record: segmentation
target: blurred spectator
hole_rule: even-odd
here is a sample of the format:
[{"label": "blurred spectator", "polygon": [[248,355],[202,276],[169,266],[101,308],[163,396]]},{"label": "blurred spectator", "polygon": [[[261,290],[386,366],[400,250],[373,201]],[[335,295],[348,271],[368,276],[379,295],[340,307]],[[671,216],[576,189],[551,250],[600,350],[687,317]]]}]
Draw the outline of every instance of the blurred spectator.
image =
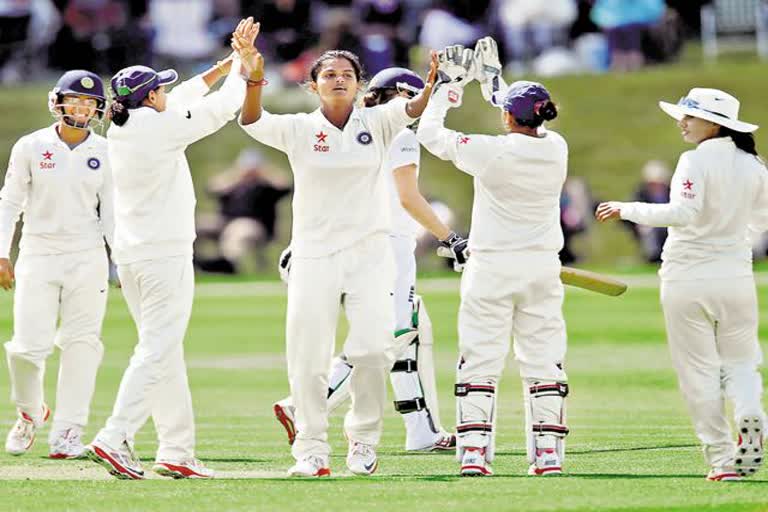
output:
[{"label": "blurred spectator", "polygon": [[149,4],[149,14],[152,25],[155,31],[153,42],[153,50],[156,56],[162,60],[160,67],[169,66],[178,66],[179,62],[187,61],[193,63],[211,59],[221,48],[213,33],[209,29],[209,24],[213,18],[213,0],[152,0]]},{"label": "blurred spectator", "polygon": [[24,45],[27,38],[32,12],[31,0],[0,0],[0,69],[2,69],[7,63]]},{"label": "blurred spectator", "polygon": [[288,62],[297,58],[305,51],[316,43],[317,36],[312,29],[312,2],[308,0],[272,0],[255,2],[251,0],[247,5],[252,4],[251,8],[244,6],[243,14],[247,16],[253,15],[255,20],[263,20],[259,36],[260,50],[266,54],[270,60],[277,60],[281,62]]},{"label": "blurred spectator", "polygon": [[405,34],[400,29],[405,13],[405,8],[403,0],[355,0],[356,16],[360,21],[360,28],[361,58],[367,72],[371,76],[383,69],[397,65],[408,66],[408,50],[410,42],[405,39]]},{"label": "blurred spectator", "polygon": [[566,45],[568,41],[568,32],[577,15],[577,8],[575,0],[549,0],[545,2],[533,2],[529,0],[497,0],[495,7],[506,51],[506,61],[518,67],[520,63],[530,60],[553,47]]},{"label": "blurred spectator", "polygon": [[466,46],[474,46],[476,40],[488,34],[490,25],[491,0],[436,0],[424,19],[419,42],[422,47],[439,50],[448,45],[457,44],[462,44]]},{"label": "blurred spectator", "polygon": [[49,49],[49,65],[54,68],[67,69],[87,68],[110,76],[115,70],[134,62],[146,62],[149,58],[149,46],[150,32],[143,20],[146,13],[149,0],[54,0],[54,4],[59,9],[62,21],[62,25]]},{"label": "blurred spectator", "polygon": [[[291,187],[282,179],[269,170],[265,161],[260,152],[255,149],[243,149],[240,154],[233,169],[215,176],[209,181],[208,192],[218,201],[218,212],[211,215],[201,215],[197,222],[198,241],[203,242],[207,240],[216,242],[218,250],[216,257],[206,258],[196,256],[198,268],[205,271],[228,273],[237,273],[242,270],[244,259],[252,249],[261,249],[274,238],[277,214],[276,209],[278,201],[291,192]],[[262,269],[267,266],[263,256],[263,251],[259,250],[257,254],[257,264]]]},{"label": "blurred spectator", "polygon": [[560,221],[564,239],[564,245],[559,255],[562,264],[569,264],[577,261],[581,258],[573,250],[571,244],[574,236],[588,231],[592,219],[593,203],[592,196],[586,183],[582,178],[572,177],[567,179],[563,187],[560,203]]},{"label": "blurred spectator", "polygon": [[[670,198],[670,183],[671,173],[669,168],[664,162],[657,160],[651,160],[646,163],[642,171],[643,180],[637,189],[633,197],[633,201],[659,204],[668,203]],[[667,237],[667,229],[660,227],[652,227],[627,222],[623,224],[628,227],[640,244],[645,261],[649,263],[657,263],[661,261],[661,252]]]},{"label": "blurred spectator", "polygon": [[610,51],[612,69],[619,71],[627,71],[639,69],[644,65],[645,60],[642,51],[642,38],[645,30],[661,20],[665,10],[664,0],[596,0],[591,13],[591,17],[595,24],[603,30],[607,37]]}]

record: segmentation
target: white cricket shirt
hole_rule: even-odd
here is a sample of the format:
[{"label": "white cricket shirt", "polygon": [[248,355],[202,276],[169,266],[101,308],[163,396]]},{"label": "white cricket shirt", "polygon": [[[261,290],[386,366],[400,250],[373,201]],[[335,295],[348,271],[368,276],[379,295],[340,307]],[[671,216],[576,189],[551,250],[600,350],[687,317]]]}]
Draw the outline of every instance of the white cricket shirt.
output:
[{"label": "white cricket shirt", "polygon": [[188,163],[185,154],[187,146],[218,130],[234,117],[244,98],[245,84],[239,76],[239,62],[232,64],[232,70],[220,89],[206,96],[208,88],[200,75],[177,86],[169,93],[167,110],[160,112],[148,107],[131,109],[129,119],[122,127],[112,124],[107,133],[107,138],[115,188],[115,244],[113,255],[116,263],[125,264],[137,261],[193,254],[192,244],[196,236],[194,217],[196,199]]},{"label": "white cricket shirt", "polygon": [[452,161],[457,168],[473,176],[475,196],[473,204],[469,248],[475,252],[540,252],[557,253],[562,248],[563,238],[560,222],[560,193],[567,174],[568,148],[564,138],[552,131],[547,131],[545,137],[535,137],[519,134],[492,136],[461,133],[444,128],[444,121],[450,102],[448,92],[452,101],[460,101],[461,90],[442,86],[433,96],[421,119],[417,133],[418,140],[432,153],[439,158]]},{"label": "white cricket shirt", "polygon": [[107,153],[107,141],[92,131],[84,141],[72,149],[60,139],[55,124],[22,137],[13,147],[4,185],[0,193],[0,257],[8,258],[17,220],[22,212],[24,221],[20,243],[20,253],[35,255],[63,254],[88,250],[104,246],[105,235],[111,246],[113,229],[111,173]]},{"label": "white cricket shirt", "polygon": [[260,120],[242,127],[250,136],[259,141],[286,153],[294,175],[293,218],[291,247],[296,257],[322,257],[346,248],[375,233],[390,234],[390,214],[389,173],[382,169],[389,145],[397,133],[414,121],[406,112],[406,99],[397,98],[384,105],[367,108],[354,108],[343,130],[339,129],[327,120],[319,109],[311,113],[275,115],[263,110]]},{"label": "white cricket shirt", "polygon": [[420,158],[420,145],[414,132],[410,128],[405,128],[396,135],[389,147],[387,157],[384,163],[384,170],[388,175],[390,199],[391,218],[392,222],[391,227],[393,236],[399,236],[415,238],[420,229],[420,225],[402,206],[394,178],[394,171],[402,166],[415,165],[417,176],[419,172]]},{"label": "white cricket shirt", "polygon": [[663,279],[678,280],[752,276],[752,259],[750,231],[762,232],[768,229],[768,170],[756,157],[738,149],[729,137],[705,140],[696,148],[681,155],[671,182],[670,202],[666,204],[621,203],[621,219],[652,226],[669,226],[669,234],[663,249],[660,275]]}]

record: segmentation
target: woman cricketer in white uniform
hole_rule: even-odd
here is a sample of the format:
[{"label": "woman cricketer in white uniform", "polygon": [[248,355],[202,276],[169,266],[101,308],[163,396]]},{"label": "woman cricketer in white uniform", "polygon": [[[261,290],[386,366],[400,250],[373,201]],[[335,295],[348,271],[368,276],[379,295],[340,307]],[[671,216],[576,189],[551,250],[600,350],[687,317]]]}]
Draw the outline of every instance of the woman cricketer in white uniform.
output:
[{"label": "woman cricketer in white uniform", "polygon": [[[387,156],[383,163],[383,171],[388,175],[392,228],[390,239],[396,265],[394,293],[396,360],[389,375],[395,397],[395,409],[402,414],[406,429],[405,450],[410,451],[435,451],[455,449],[455,436],[444,431],[441,425],[434,369],[432,325],[422,298],[415,294],[416,268],[415,249],[417,231],[421,225],[440,240],[446,248],[455,247],[460,259],[467,243],[441,221],[419,190],[418,177],[420,162],[420,146],[412,128],[408,127],[397,133],[387,151]],[[367,108],[384,104],[399,97],[412,98],[424,88],[424,81],[412,70],[395,67],[380,71],[370,80],[363,102]],[[329,379],[328,408],[331,412],[349,399],[349,376],[353,368],[344,354],[334,358]],[[293,444],[295,437],[295,411],[291,396],[274,404],[275,415],[288,433],[289,444]],[[280,256],[280,273],[287,280],[291,255],[290,250]]]},{"label": "woman cricketer in white uniform", "polygon": [[14,271],[9,254],[17,220],[23,211],[24,221],[15,275],[14,332],[12,340],[5,344],[12,395],[19,417],[7,436],[6,451],[13,455],[23,455],[32,447],[38,429],[48,419],[50,412],[44,401],[43,388],[45,361],[56,344],[61,351],[54,418],[49,438],[50,458],[79,458],[85,449],[80,437],[87,422],[97,373],[103,354],[101,331],[107,300],[108,260],[104,244],[105,235],[110,243],[113,229],[111,181],[105,139],[91,131],[90,125],[103,117],[106,101],[102,81],[96,74],[81,69],[64,73],[49,95],[49,110],[59,122],[21,138],[13,147],[4,185],[0,193],[0,286],[8,290],[14,285]]},{"label": "woman cricketer in white uniform", "polygon": [[[110,109],[112,123],[107,135],[115,189],[115,238],[114,255],[125,299],[138,331],[138,343],[120,385],[112,414],[88,448],[88,456],[119,479],[143,479],[145,474],[132,448],[134,436],[151,414],[158,436],[158,450],[153,470],[161,475],[177,478],[210,478],[214,473],[194,457],[195,431],[192,403],[184,358],[183,342],[191,312],[194,290],[192,251],[195,236],[194,213],[196,203],[189,166],[184,153],[189,145],[217,131],[233,118],[243,99],[245,85],[239,74],[240,64],[230,57],[209,70],[177,86],[168,94],[164,87],[175,82],[179,76],[172,70],[157,72],[145,66],[131,66],[120,71],[110,80],[115,99]],[[254,38],[259,28],[249,19],[241,21],[237,29],[244,38]],[[220,90],[207,95],[211,86],[227,75]]]},{"label": "woman cricketer in white uniform", "polygon": [[[758,367],[763,360],[758,338],[758,307],[752,265],[750,234],[760,234],[768,228],[768,172],[764,163],[758,156],[752,134],[758,127],[738,120],[740,102],[730,94],[716,89],[694,88],[676,105],[660,101],[659,106],[676,120],[685,141],[697,147],[681,155],[672,182],[670,202],[666,204],[606,202],[599,205],[596,214],[598,220],[620,219],[651,226],[669,227],[669,235],[663,249],[661,269],[661,299],[672,360],[699,439],[703,445],[705,458],[710,467],[708,479],[713,481],[736,480],[754,473],[762,463],[765,416],[761,401],[762,380]],[[725,398],[732,400],[739,437],[735,445],[725,410]]]},{"label": "woman cricketer in white uniform", "polygon": [[433,80],[428,80],[424,91],[409,101],[400,97],[382,106],[361,109],[354,106],[361,84],[361,68],[357,56],[347,51],[335,50],[323,53],[311,67],[309,87],[319,98],[322,107],[310,113],[275,115],[262,110],[263,59],[259,52],[245,47],[240,56],[251,72],[239,122],[250,136],[287,154],[294,174],[291,278],[288,284],[286,343],[289,381],[296,412],[296,438],[291,450],[297,462],[288,472],[291,476],[329,476],[329,459],[327,390],[339,311],[343,305],[351,330],[342,350],[353,367],[350,377],[351,408],[345,419],[345,433],[350,443],[346,463],[354,474],[372,474],[379,465],[375,449],[380,439],[386,391],[386,378],[394,360],[394,348],[392,295],[394,291],[395,268],[390,241],[388,176],[381,170],[386,151],[395,136],[421,114],[429,98]]},{"label": "woman cricketer in white uniform", "polygon": [[509,349],[511,333],[514,339],[514,351],[523,381],[530,474],[539,475],[560,473],[564,450],[563,438],[569,432],[564,423],[564,399],[568,392],[567,378],[562,365],[566,350],[566,330],[562,312],[563,292],[558,254],[564,242],[559,222],[559,198],[567,172],[568,147],[563,137],[552,131],[540,129],[543,122],[557,117],[557,109],[543,85],[532,82],[515,82],[505,92],[497,92],[495,103],[503,106],[503,122],[508,134],[500,136],[465,134],[444,128],[444,119],[449,108],[461,105],[464,84],[473,78],[471,51],[460,48],[451,54],[450,47],[442,54],[440,70],[453,79],[453,83],[439,85],[419,124],[417,137],[425,148],[441,159],[452,161],[459,169],[473,176],[475,193],[469,242],[471,256],[463,273],[458,324],[460,357],[455,393],[457,397],[457,454],[461,464],[460,475],[491,475],[494,446],[496,391]]}]

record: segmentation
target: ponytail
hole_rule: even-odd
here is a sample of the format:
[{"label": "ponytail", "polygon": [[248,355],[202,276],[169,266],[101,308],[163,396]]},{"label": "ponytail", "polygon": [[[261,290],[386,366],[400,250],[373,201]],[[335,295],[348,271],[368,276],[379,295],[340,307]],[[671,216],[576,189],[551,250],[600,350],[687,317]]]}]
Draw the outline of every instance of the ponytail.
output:
[{"label": "ponytail", "polygon": [[117,100],[112,102],[109,109],[108,117],[112,123],[118,126],[122,126],[126,123],[129,118],[129,110],[126,104]]},{"label": "ponytail", "polygon": [[537,102],[534,106],[533,119],[514,119],[518,125],[534,128],[537,128],[542,125],[544,121],[549,121],[554,119],[558,116],[558,112],[556,104],[548,99]]},{"label": "ponytail", "polygon": [[747,153],[760,158],[756,149],[756,144],[753,133],[738,132],[729,128],[720,125],[718,136],[721,137],[730,137],[733,141],[736,147]]}]

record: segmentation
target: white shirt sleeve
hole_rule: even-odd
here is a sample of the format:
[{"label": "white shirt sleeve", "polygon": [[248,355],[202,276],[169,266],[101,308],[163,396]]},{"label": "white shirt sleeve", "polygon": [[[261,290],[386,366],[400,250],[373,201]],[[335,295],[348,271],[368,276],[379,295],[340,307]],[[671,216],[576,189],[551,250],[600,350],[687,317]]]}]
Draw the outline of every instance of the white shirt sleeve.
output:
[{"label": "white shirt sleeve", "polygon": [[180,145],[185,146],[193,143],[215,132],[221,128],[229,121],[234,118],[245,97],[245,83],[239,75],[239,60],[233,63],[231,71],[220,89],[203,97],[194,104],[179,108],[167,109],[164,116],[163,136]]},{"label": "white shirt sleeve", "polygon": [[670,202],[663,204],[654,204],[638,202],[628,203],[621,203],[621,218],[635,223],[657,227],[679,227],[691,224],[701,210],[705,193],[705,182],[702,170],[692,163],[691,152],[685,152],[680,158],[671,183]]},{"label": "white shirt sleeve", "polygon": [[190,105],[199,101],[208,93],[209,89],[201,75],[198,75],[177,85],[168,93],[168,108],[183,110],[186,105]]},{"label": "white shirt sleeve", "polygon": [[406,108],[408,100],[401,97],[393,99],[385,104],[367,108],[365,110],[367,115],[376,126],[370,128],[380,130],[383,145],[389,146],[399,132],[409,125],[415,122],[415,118],[411,118],[407,113]]},{"label": "white shirt sleeve", "polygon": [[271,114],[262,108],[262,114],[258,121],[244,126],[239,118],[238,123],[247,134],[254,139],[260,142],[283,152],[287,152],[294,137],[295,123],[297,116],[294,114]]},{"label": "white shirt sleeve", "polygon": [[99,202],[99,207],[100,221],[105,239],[111,250],[114,250],[114,196],[111,167],[110,167],[108,160],[103,167],[103,182],[102,187],[98,194]]},{"label": "white shirt sleeve", "polygon": [[[462,89],[443,86],[434,94],[421,118],[417,132],[417,137],[419,141],[426,149],[439,158],[453,162],[456,167],[470,175],[478,177],[483,174],[498,151],[498,137],[483,135],[469,135],[445,128],[444,123],[450,102],[461,101]],[[455,96],[449,98],[449,94],[459,95],[457,100]]]},{"label": "white shirt sleeve", "polygon": [[12,150],[3,188],[0,191],[0,258],[9,258],[10,248],[13,238],[17,221],[26,204],[31,183],[31,176],[25,146],[23,140],[16,143]]},{"label": "white shirt sleeve", "polygon": [[760,235],[768,229],[768,172],[764,172],[760,174],[760,185],[756,187],[754,205],[753,211],[748,228],[750,239],[754,240],[760,237]]},{"label": "white shirt sleeve", "polygon": [[391,171],[405,166],[414,165],[418,167],[420,162],[420,146],[414,133],[410,130],[405,130],[396,136],[389,148],[388,163]]}]

